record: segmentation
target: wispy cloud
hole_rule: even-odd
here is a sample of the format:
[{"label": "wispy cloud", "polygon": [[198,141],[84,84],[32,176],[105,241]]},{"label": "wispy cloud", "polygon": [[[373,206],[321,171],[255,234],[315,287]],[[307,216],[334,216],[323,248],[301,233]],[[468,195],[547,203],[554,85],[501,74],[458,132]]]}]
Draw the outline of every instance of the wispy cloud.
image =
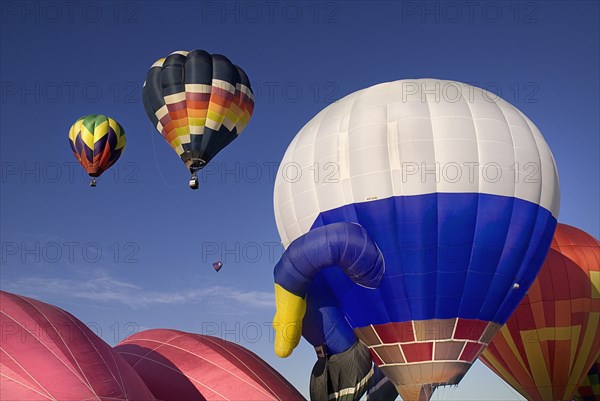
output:
[{"label": "wispy cloud", "polygon": [[196,288],[180,289],[175,291],[163,290],[148,290],[135,284],[115,279],[104,273],[85,279],[75,279],[40,277],[22,277],[2,286],[4,290],[36,298],[58,298],[64,300],[86,300],[101,304],[124,305],[134,309],[144,308],[156,305],[165,305],[199,303],[214,305],[219,304],[226,304],[230,307],[237,305],[244,306],[244,309],[253,308],[273,308],[274,302],[274,295],[268,292],[252,291],[226,286],[214,286],[202,288]]}]

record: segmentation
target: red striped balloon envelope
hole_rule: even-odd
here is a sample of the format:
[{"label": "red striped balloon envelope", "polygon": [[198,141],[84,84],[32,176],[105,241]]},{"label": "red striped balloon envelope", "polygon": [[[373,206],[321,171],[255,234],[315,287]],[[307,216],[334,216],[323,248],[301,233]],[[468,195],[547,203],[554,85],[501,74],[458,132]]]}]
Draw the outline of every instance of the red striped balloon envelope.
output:
[{"label": "red striped balloon envelope", "polygon": [[52,400],[69,401],[91,400],[110,401],[126,400],[133,401],[150,401],[155,399],[141,379],[122,357],[80,321],[70,314],[59,308],[39,301],[6,292],[0,290],[0,400],[15,401]]},{"label": "red striped balloon envelope", "polygon": [[559,223],[555,233],[551,248],[539,274],[526,296],[510,318],[479,358],[527,399],[534,401],[561,400],[572,400],[577,389],[600,351],[600,242],[582,230]]},{"label": "red striped balloon envelope", "polygon": [[215,337],[165,329],[153,329],[134,334],[116,346],[115,350],[125,358],[144,380],[155,396],[164,401],[259,400],[263,401],[276,400],[292,401],[297,400],[304,400],[303,396],[281,375],[255,354],[241,346]]}]

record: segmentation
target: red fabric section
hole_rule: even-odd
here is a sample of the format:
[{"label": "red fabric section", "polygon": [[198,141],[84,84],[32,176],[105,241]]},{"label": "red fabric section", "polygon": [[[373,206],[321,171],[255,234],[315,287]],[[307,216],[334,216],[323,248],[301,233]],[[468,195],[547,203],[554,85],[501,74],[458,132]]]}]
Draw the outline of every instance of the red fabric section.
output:
[{"label": "red fabric section", "polygon": [[163,401],[245,400],[304,400],[301,394],[277,372],[255,354],[237,344],[214,337],[164,329],[154,329],[145,331],[132,335],[116,346],[115,350],[122,355],[139,374],[156,397]]},{"label": "red fabric section", "polygon": [[467,343],[460,357],[460,360],[471,362],[473,362],[476,358],[483,347],[483,345],[478,343]]},{"label": "red fabric section", "polygon": [[415,341],[414,333],[413,329],[412,322],[394,322],[378,325],[373,326],[379,337],[384,344],[389,344],[399,342],[410,342]]},{"label": "red fabric section", "polygon": [[22,401],[55,399],[63,401],[76,401],[92,399],[105,401],[126,400],[136,401],[155,400],[141,379],[129,365],[101,339],[75,317],[59,308],[39,301],[9,293],[0,290],[0,324],[2,328],[0,363],[3,376],[0,385],[0,400]]},{"label": "red fabric section", "polygon": [[433,354],[433,342],[424,342],[422,343],[406,344],[400,345],[403,351],[407,362],[412,362],[431,361]]},{"label": "red fabric section", "polygon": [[454,337],[456,339],[463,339],[477,341],[480,339],[487,326],[488,322],[479,320],[458,319],[457,325],[455,330]]}]

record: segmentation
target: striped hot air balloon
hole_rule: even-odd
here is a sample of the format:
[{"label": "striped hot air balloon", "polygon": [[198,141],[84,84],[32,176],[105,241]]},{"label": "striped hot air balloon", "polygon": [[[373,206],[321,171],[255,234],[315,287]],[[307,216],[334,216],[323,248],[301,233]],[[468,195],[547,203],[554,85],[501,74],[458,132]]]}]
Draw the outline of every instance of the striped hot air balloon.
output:
[{"label": "striped hot air balloon", "polygon": [[217,54],[212,55],[202,50],[178,51],[155,62],[149,70],[142,92],[144,107],[149,118],[156,129],[177,153],[191,172],[190,187],[195,190],[198,186],[196,172],[204,167],[221,150],[237,137],[244,129],[253,112],[254,100],[249,80],[245,72],[239,67],[231,63],[225,56]]},{"label": "striped hot air balloon", "polygon": [[600,242],[582,230],[559,223],[547,259],[527,295],[481,356],[481,360],[529,401],[572,400],[579,385],[600,352]]},{"label": "striped hot air balloon", "polygon": [[[405,401],[428,399],[436,385],[456,384],[515,309],[536,276],[546,256],[555,229],[559,203],[558,177],[551,151],[536,126],[516,108],[489,92],[458,82],[429,79],[387,82],[353,93],[327,107],[303,127],[290,144],[281,163],[274,189],[275,218],[280,236],[289,258],[298,251],[291,245],[300,241],[312,250],[310,264],[299,260],[275,269],[275,290],[277,305],[275,350],[279,356],[287,356],[299,341],[302,318],[306,307],[304,298],[313,277],[322,277],[334,293],[344,314],[359,339],[370,348],[372,358],[395,385]],[[377,289],[364,288],[378,286],[363,279],[376,266],[367,258],[355,263],[329,251],[338,239],[328,234],[303,240],[311,231],[339,222],[354,222],[365,229],[383,255],[386,269]],[[365,243],[361,237],[348,235],[348,243]]]},{"label": "striped hot air balloon", "polygon": [[600,401],[600,354],[596,361],[592,366],[585,377],[576,393],[575,397],[575,401]]},{"label": "striped hot air balloon", "polygon": [[120,157],[125,147],[126,141],[125,132],[122,126],[112,118],[102,115],[92,114],[79,118],[72,126],[69,132],[69,140],[71,148],[76,158],[92,179],[91,184],[92,187],[96,186],[96,178],[113,165]]}]

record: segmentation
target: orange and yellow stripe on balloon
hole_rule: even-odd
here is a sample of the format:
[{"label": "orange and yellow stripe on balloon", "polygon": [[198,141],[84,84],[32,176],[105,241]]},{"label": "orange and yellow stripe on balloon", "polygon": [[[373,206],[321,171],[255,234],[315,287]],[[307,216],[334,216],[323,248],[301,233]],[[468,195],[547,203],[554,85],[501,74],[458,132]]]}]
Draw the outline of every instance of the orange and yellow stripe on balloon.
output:
[{"label": "orange and yellow stripe on balloon", "polygon": [[600,350],[600,243],[589,235],[573,227],[559,224],[549,253],[541,270],[525,298],[508,321],[481,356],[481,360],[527,399],[534,401],[557,400],[571,400],[584,377]]}]

